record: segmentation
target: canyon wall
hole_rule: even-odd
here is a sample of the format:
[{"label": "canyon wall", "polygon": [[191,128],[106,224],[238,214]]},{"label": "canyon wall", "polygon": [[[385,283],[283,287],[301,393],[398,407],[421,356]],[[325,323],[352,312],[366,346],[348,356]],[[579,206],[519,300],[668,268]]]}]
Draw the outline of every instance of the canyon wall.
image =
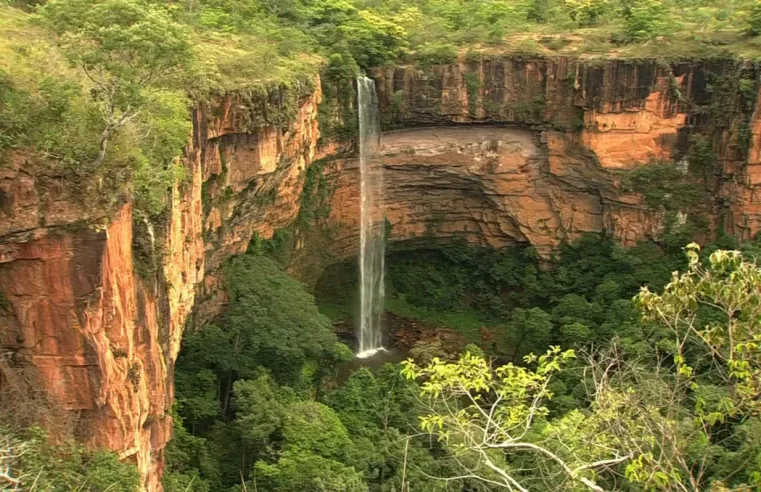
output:
[{"label": "canyon wall", "polygon": [[[761,228],[761,219],[756,188],[759,179],[761,115],[758,110],[759,73],[753,63],[730,58],[671,63],[653,60],[608,60],[561,57],[543,58],[493,55],[476,57],[453,64],[422,67],[412,66],[379,69],[373,74],[377,81],[380,106],[387,128],[460,124],[502,124],[563,133],[573,142],[592,152],[600,168],[613,171],[634,168],[654,159],[672,159],[683,162],[711,195],[713,209],[709,215],[715,227],[720,226],[728,233],[743,239],[752,238]],[[708,144],[712,161],[709,169],[694,169],[690,162],[696,142],[701,139]]]},{"label": "canyon wall", "polygon": [[[217,313],[225,298],[218,286],[219,269],[226,258],[245,251],[254,232],[269,237],[274,229],[287,225],[297,215],[303,170],[313,158],[319,133],[315,119],[321,95],[318,81],[285,94],[282,87],[263,93],[219,97],[192,110],[193,134],[183,158],[187,176],[169,192],[166,215],[153,223],[134,217],[132,207],[123,196],[102,203],[84,198],[97,195],[97,184],[73,181],[26,155],[13,155],[0,171],[0,388],[3,398],[22,399],[42,387],[52,403],[50,415],[37,415],[54,437],[72,435],[94,448],[114,449],[123,460],[137,464],[145,490],[160,491],[164,449],[172,433],[173,371],[183,332],[191,314],[202,320]],[[40,401],[13,403],[21,408],[39,405]],[[54,408],[64,408],[68,418],[53,413]],[[272,121],[260,116],[267,111]]]},{"label": "canyon wall", "polygon": [[[45,424],[53,438],[72,434],[82,441],[117,451],[121,458],[135,463],[144,475],[146,488],[159,490],[164,446],[171,434],[171,358],[164,340],[170,331],[157,302],[157,284],[136,276],[133,260],[133,220],[131,205],[123,200],[112,203],[84,203],[80,190],[64,177],[46,174],[44,164],[21,154],[11,156],[10,164],[0,172],[0,240],[0,281],[2,300],[0,307],[0,384],[6,408],[22,419],[28,415]],[[43,398],[36,395],[41,388],[46,394]],[[55,411],[63,407],[66,416]]]},{"label": "canyon wall", "polygon": [[[383,68],[374,72],[385,130],[381,158],[385,172],[385,212],[391,226],[391,248],[417,248],[435,241],[462,238],[475,245],[498,247],[517,243],[532,244],[545,259],[560,244],[588,232],[603,233],[628,246],[642,240],[663,241],[666,234],[681,229],[698,240],[710,241],[720,229],[741,239],[751,239],[761,228],[758,175],[761,116],[757,108],[758,72],[752,64],[728,59],[671,64],[656,61],[586,60],[565,57],[545,58],[486,56],[453,64]],[[306,241],[291,261],[292,272],[312,284],[326,265],[352,257],[357,243],[359,175],[356,159],[342,157],[323,166],[331,193],[323,235],[312,233],[317,247]],[[643,170],[659,160],[678,170],[668,183],[658,183],[660,175],[643,173],[636,189],[627,183],[635,169]],[[657,203],[647,199],[648,187],[666,192]],[[689,189],[690,199],[670,195],[668,187]],[[331,254],[322,253],[328,244]]]},{"label": "canyon wall", "polygon": [[[431,127],[400,130],[384,134],[381,155],[384,171],[384,212],[390,226],[389,239],[391,248],[419,248],[460,238],[476,246],[502,247],[521,243],[533,245],[545,259],[564,241],[570,242],[585,233],[608,233],[628,246],[639,240],[657,237],[662,229],[662,213],[644,211],[638,195],[622,192],[617,185],[617,177],[608,173],[597,164],[592,154],[562,132],[475,125],[454,127]],[[333,160],[325,170],[332,193],[329,200],[330,214],[326,222],[330,228],[332,261],[340,261],[356,255],[359,209],[359,171],[356,158]],[[302,263],[308,263],[313,254],[308,245]],[[304,280],[314,281],[304,270]]]},{"label": "canyon wall", "polygon": [[[192,109],[193,134],[183,157],[188,176],[172,188],[165,217],[153,224],[135,217],[127,198],[117,197],[99,207],[84,203],[67,179],[44,172],[45,166],[19,154],[0,173],[0,387],[10,387],[19,368],[36,368],[41,386],[77,419],[76,435],[90,445],[108,447],[139,466],[146,490],[160,490],[163,450],[171,434],[172,372],[184,329],[196,329],[219,313],[226,299],[221,285],[224,261],[264,239],[281,245],[281,260],[294,275],[312,284],[328,265],[356,255],[359,205],[358,165],[349,145],[319,142],[318,108],[322,95],[319,82],[218,96]],[[448,65],[386,68],[374,72],[386,132],[382,149],[386,180],[385,200],[392,248],[417,248],[459,237],[478,245],[533,244],[545,258],[560,244],[587,232],[605,232],[627,245],[643,239],[662,240],[668,211],[623,185],[628,172],[654,159],[674,159],[686,180],[701,186],[701,204],[676,212],[707,217],[702,233],[709,237],[719,227],[742,238],[751,238],[761,227],[761,115],[757,106],[759,83],[753,65],[725,60],[667,65],[649,61],[582,61],[570,58],[481,57]]]}]

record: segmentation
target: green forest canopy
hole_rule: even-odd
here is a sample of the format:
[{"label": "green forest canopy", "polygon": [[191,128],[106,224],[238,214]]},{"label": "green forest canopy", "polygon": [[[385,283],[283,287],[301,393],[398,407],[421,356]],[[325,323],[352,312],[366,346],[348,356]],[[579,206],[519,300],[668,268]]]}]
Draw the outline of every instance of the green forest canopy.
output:
[{"label": "green forest canopy", "polygon": [[[231,261],[226,275],[232,302],[217,323],[185,337],[177,368],[177,438],[169,445],[166,490],[230,490],[253,489],[294,492],[302,490],[353,491],[420,490],[495,490],[514,482],[526,490],[724,490],[761,483],[761,442],[755,433],[761,426],[757,416],[761,361],[758,319],[761,270],[736,252],[690,246],[687,265],[682,251],[667,252],[649,243],[627,250],[602,237],[590,236],[564,248],[548,269],[538,270],[535,255],[527,249],[488,250],[454,244],[439,251],[389,257],[389,280],[395,295],[404,297],[408,316],[420,316],[435,324],[451,312],[468,313],[489,329],[474,336],[469,346],[453,351],[432,340],[421,340],[410,353],[417,360],[376,370],[360,369],[339,382],[335,367],[352,354],[332,337],[329,325],[315,309],[314,301],[271,260],[254,252]],[[265,339],[294,352],[288,362],[250,349]],[[310,335],[326,342],[290,347],[291,327],[313,325]],[[266,315],[268,308],[278,310],[277,298],[288,299],[293,319]],[[749,259],[757,254],[757,243],[742,245]],[[734,349],[727,343],[726,330],[734,332]],[[642,284],[649,285],[631,302]]]},{"label": "green forest canopy", "polygon": [[[565,248],[546,270],[538,271],[531,251],[470,249],[458,243],[419,263],[413,290],[424,295],[406,299],[416,309],[429,314],[449,310],[475,310],[483,321],[509,319],[492,334],[456,353],[431,345],[416,352],[427,357],[371,371],[363,368],[338,381],[336,367],[353,356],[335,337],[328,320],[319,313],[312,297],[270,259],[253,252],[231,260],[224,271],[230,304],[214,324],[185,335],[176,370],[175,433],[166,451],[165,487],[166,491],[385,491],[405,489],[423,491],[518,489],[543,491],[578,490],[741,490],[761,484],[761,421],[758,416],[761,387],[761,271],[753,259],[760,251],[757,242],[740,245],[745,253],[690,245],[677,273],[668,274],[678,256],[643,243],[635,249],[619,248],[608,239],[591,236]],[[24,454],[2,459],[29,490],[136,490],[135,468],[117,462],[113,454],[87,453],[77,447],[49,447],[40,431],[0,431],[1,439]],[[450,289],[466,295],[467,304],[438,305]],[[398,295],[404,295],[411,277],[391,274]],[[519,353],[515,348],[515,333],[532,330]],[[649,284],[631,302],[637,283]],[[451,275],[452,283],[439,283],[441,275]],[[460,278],[464,268],[477,274]],[[544,338],[534,336],[534,330],[545,330]]]}]

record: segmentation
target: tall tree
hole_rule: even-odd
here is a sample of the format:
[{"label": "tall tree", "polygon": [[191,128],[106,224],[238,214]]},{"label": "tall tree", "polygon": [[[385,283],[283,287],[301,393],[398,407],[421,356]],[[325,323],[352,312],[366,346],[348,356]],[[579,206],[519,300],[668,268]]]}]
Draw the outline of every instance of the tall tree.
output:
[{"label": "tall tree", "polygon": [[99,152],[92,165],[98,168],[105,160],[109,141],[122,127],[139,114],[142,107],[147,103],[150,92],[179,85],[179,77],[192,60],[192,47],[184,27],[172,20],[165,10],[140,0],[107,0],[96,2],[85,0],[52,0],[40,9],[42,23],[58,36],[59,43],[68,59],[83,71],[92,84],[91,95],[98,104],[104,123],[99,139]]}]

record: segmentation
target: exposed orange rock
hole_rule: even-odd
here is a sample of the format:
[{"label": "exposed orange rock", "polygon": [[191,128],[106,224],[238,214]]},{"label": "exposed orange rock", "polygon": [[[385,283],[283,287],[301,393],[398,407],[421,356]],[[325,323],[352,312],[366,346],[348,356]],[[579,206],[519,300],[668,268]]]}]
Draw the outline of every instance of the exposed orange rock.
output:
[{"label": "exposed orange rock", "polygon": [[[583,233],[606,232],[628,244],[656,235],[661,215],[644,212],[637,197],[621,195],[611,175],[563,133],[492,127],[467,126],[458,128],[442,127],[404,130],[387,133],[382,138],[382,159],[384,170],[384,213],[391,226],[390,240],[393,248],[412,248],[429,245],[433,242],[462,238],[474,245],[499,247],[520,243],[534,245],[541,256],[547,257],[562,241],[572,241]],[[334,191],[330,202],[331,254],[329,261],[340,261],[355,255],[358,238],[359,204],[359,180],[357,159],[336,160],[325,172]],[[631,223],[632,214],[638,214],[639,222]],[[315,257],[308,246],[304,254]]]},{"label": "exposed orange rock", "polygon": [[727,231],[742,239],[752,239],[761,229],[761,103],[761,94],[757,94],[756,106],[750,120],[750,138],[747,161],[738,166],[734,165],[729,171],[734,178],[726,184],[723,194],[731,205],[724,224]]},{"label": "exposed orange rock", "polygon": [[91,447],[113,449],[124,459],[135,463],[143,477],[145,491],[161,491],[164,447],[171,437],[172,371],[183,333],[191,313],[201,320],[215,315],[224,299],[217,271],[224,260],[245,250],[254,231],[265,237],[291,222],[297,213],[304,169],[313,160],[319,135],[316,116],[321,94],[319,90],[302,97],[292,125],[265,125],[255,129],[245,127],[241,112],[249,111],[232,97],[216,102],[223,110],[201,106],[193,112],[194,136],[183,157],[188,177],[170,190],[166,228],[159,230],[146,222],[147,240],[163,252],[158,275],[143,280],[136,275],[132,254],[133,220],[131,206],[88,203],[73,185],[24,155],[15,155],[0,173],[0,290],[4,298],[0,313],[0,355],[36,368],[42,384],[57,404],[80,415],[78,433]]},{"label": "exposed orange rock", "polygon": [[146,489],[157,490],[161,473],[163,444],[155,448],[154,443],[164,443],[171,432],[170,402],[168,390],[171,381],[161,344],[155,299],[134,275],[132,265],[132,217],[129,205],[124,205],[109,223],[91,223],[84,230],[54,234],[42,231],[30,241],[3,244],[3,260],[0,264],[0,280],[13,317],[3,318],[2,349],[15,351],[37,368],[41,381],[55,400],[68,410],[80,412],[81,417],[78,426],[90,445],[117,450],[121,457],[135,462],[144,475]]},{"label": "exposed orange rock", "polygon": [[[715,201],[704,204],[709,210],[710,229],[716,227],[720,216],[727,232],[744,239],[753,238],[761,229],[761,194],[758,190],[760,180],[761,116],[758,96],[751,103],[752,114],[748,114],[748,102],[739,90],[740,79],[753,80],[750,63],[731,59],[677,63],[665,65],[652,60],[613,60],[590,62],[574,57],[503,57],[498,55],[470,61],[427,67],[405,66],[375,70],[381,110],[386,122],[399,127],[461,123],[505,124],[567,133],[585,146],[604,169],[631,169],[654,158],[677,159],[688,165],[687,156],[692,136],[700,134],[712,145],[717,168],[701,178]],[[658,235],[661,227],[655,223],[637,227],[643,217],[642,206],[633,203],[638,197],[627,197],[619,219],[611,215],[606,221],[606,230],[618,231],[615,235],[629,243],[636,241],[642,228]],[[746,124],[750,134],[747,156],[743,154],[739,136]]]},{"label": "exposed orange rock", "polygon": [[654,159],[671,159],[677,139],[678,130],[685,125],[687,117],[685,113],[674,112],[676,108],[671,101],[671,97],[668,93],[668,80],[660,76],[652,93],[647,95],[640,107],[620,111],[605,103],[602,110],[590,109],[584,113],[584,129],[581,134],[581,139],[584,145],[594,152],[602,166],[608,168],[624,168],[636,166]]},{"label": "exposed orange rock", "polygon": [[320,135],[317,120],[317,108],[322,96],[318,78],[315,91],[300,98],[292,123],[288,126],[272,125],[253,131],[245,125],[247,111],[252,111],[234,98],[224,100],[211,107],[201,106],[196,113],[195,151],[204,156],[201,168],[207,191],[203,231],[205,253],[204,266],[207,278],[200,286],[200,299],[194,309],[195,324],[200,324],[216,315],[225,301],[218,271],[224,261],[233,255],[245,252],[254,233],[265,239],[271,238],[275,231],[290,224],[298,214],[304,171],[316,159],[318,142]]}]

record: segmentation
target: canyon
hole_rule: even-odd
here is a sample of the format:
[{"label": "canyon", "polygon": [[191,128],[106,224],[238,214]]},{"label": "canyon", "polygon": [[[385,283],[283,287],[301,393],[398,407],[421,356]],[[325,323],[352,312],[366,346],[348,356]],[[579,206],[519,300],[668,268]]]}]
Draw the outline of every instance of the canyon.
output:
[{"label": "canyon", "polygon": [[[320,110],[324,105],[320,79],[303,87],[274,87],[265,94],[230,93],[197,103],[190,113],[194,128],[182,158],[187,175],[170,189],[164,219],[154,224],[135,216],[129,201],[119,197],[98,208],[83,202],[70,182],[24,154],[14,154],[0,171],[0,368],[3,384],[11,387],[18,372],[29,367],[52,400],[76,417],[75,435],[90,446],[109,448],[139,467],[145,490],[160,491],[164,448],[171,438],[172,372],[184,330],[196,330],[219,313],[226,300],[221,270],[226,259],[245,252],[254,240],[269,240],[285,232],[283,264],[294,277],[313,285],[327,266],[355,257],[359,240],[359,166],[353,143],[321,138]],[[751,239],[761,228],[761,113],[757,70],[751,63],[730,59],[668,63],[652,60],[602,60],[575,58],[486,55],[449,64],[376,69],[373,73],[385,130],[381,151],[385,177],[384,200],[390,250],[413,249],[460,238],[479,246],[531,245],[546,259],[560,245],[587,233],[605,233],[625,245],[664,238],[667,210],[646,201],[644,194],[626,186],[626,174],[656,159],[670,160],[704,191],[699,205],[674,211],[682,217],[700,216],[706,225],[699,232],[705,239],[722,230],[741,239]],[[695,170],[696,139],[709,143],[712,165]]]}]

